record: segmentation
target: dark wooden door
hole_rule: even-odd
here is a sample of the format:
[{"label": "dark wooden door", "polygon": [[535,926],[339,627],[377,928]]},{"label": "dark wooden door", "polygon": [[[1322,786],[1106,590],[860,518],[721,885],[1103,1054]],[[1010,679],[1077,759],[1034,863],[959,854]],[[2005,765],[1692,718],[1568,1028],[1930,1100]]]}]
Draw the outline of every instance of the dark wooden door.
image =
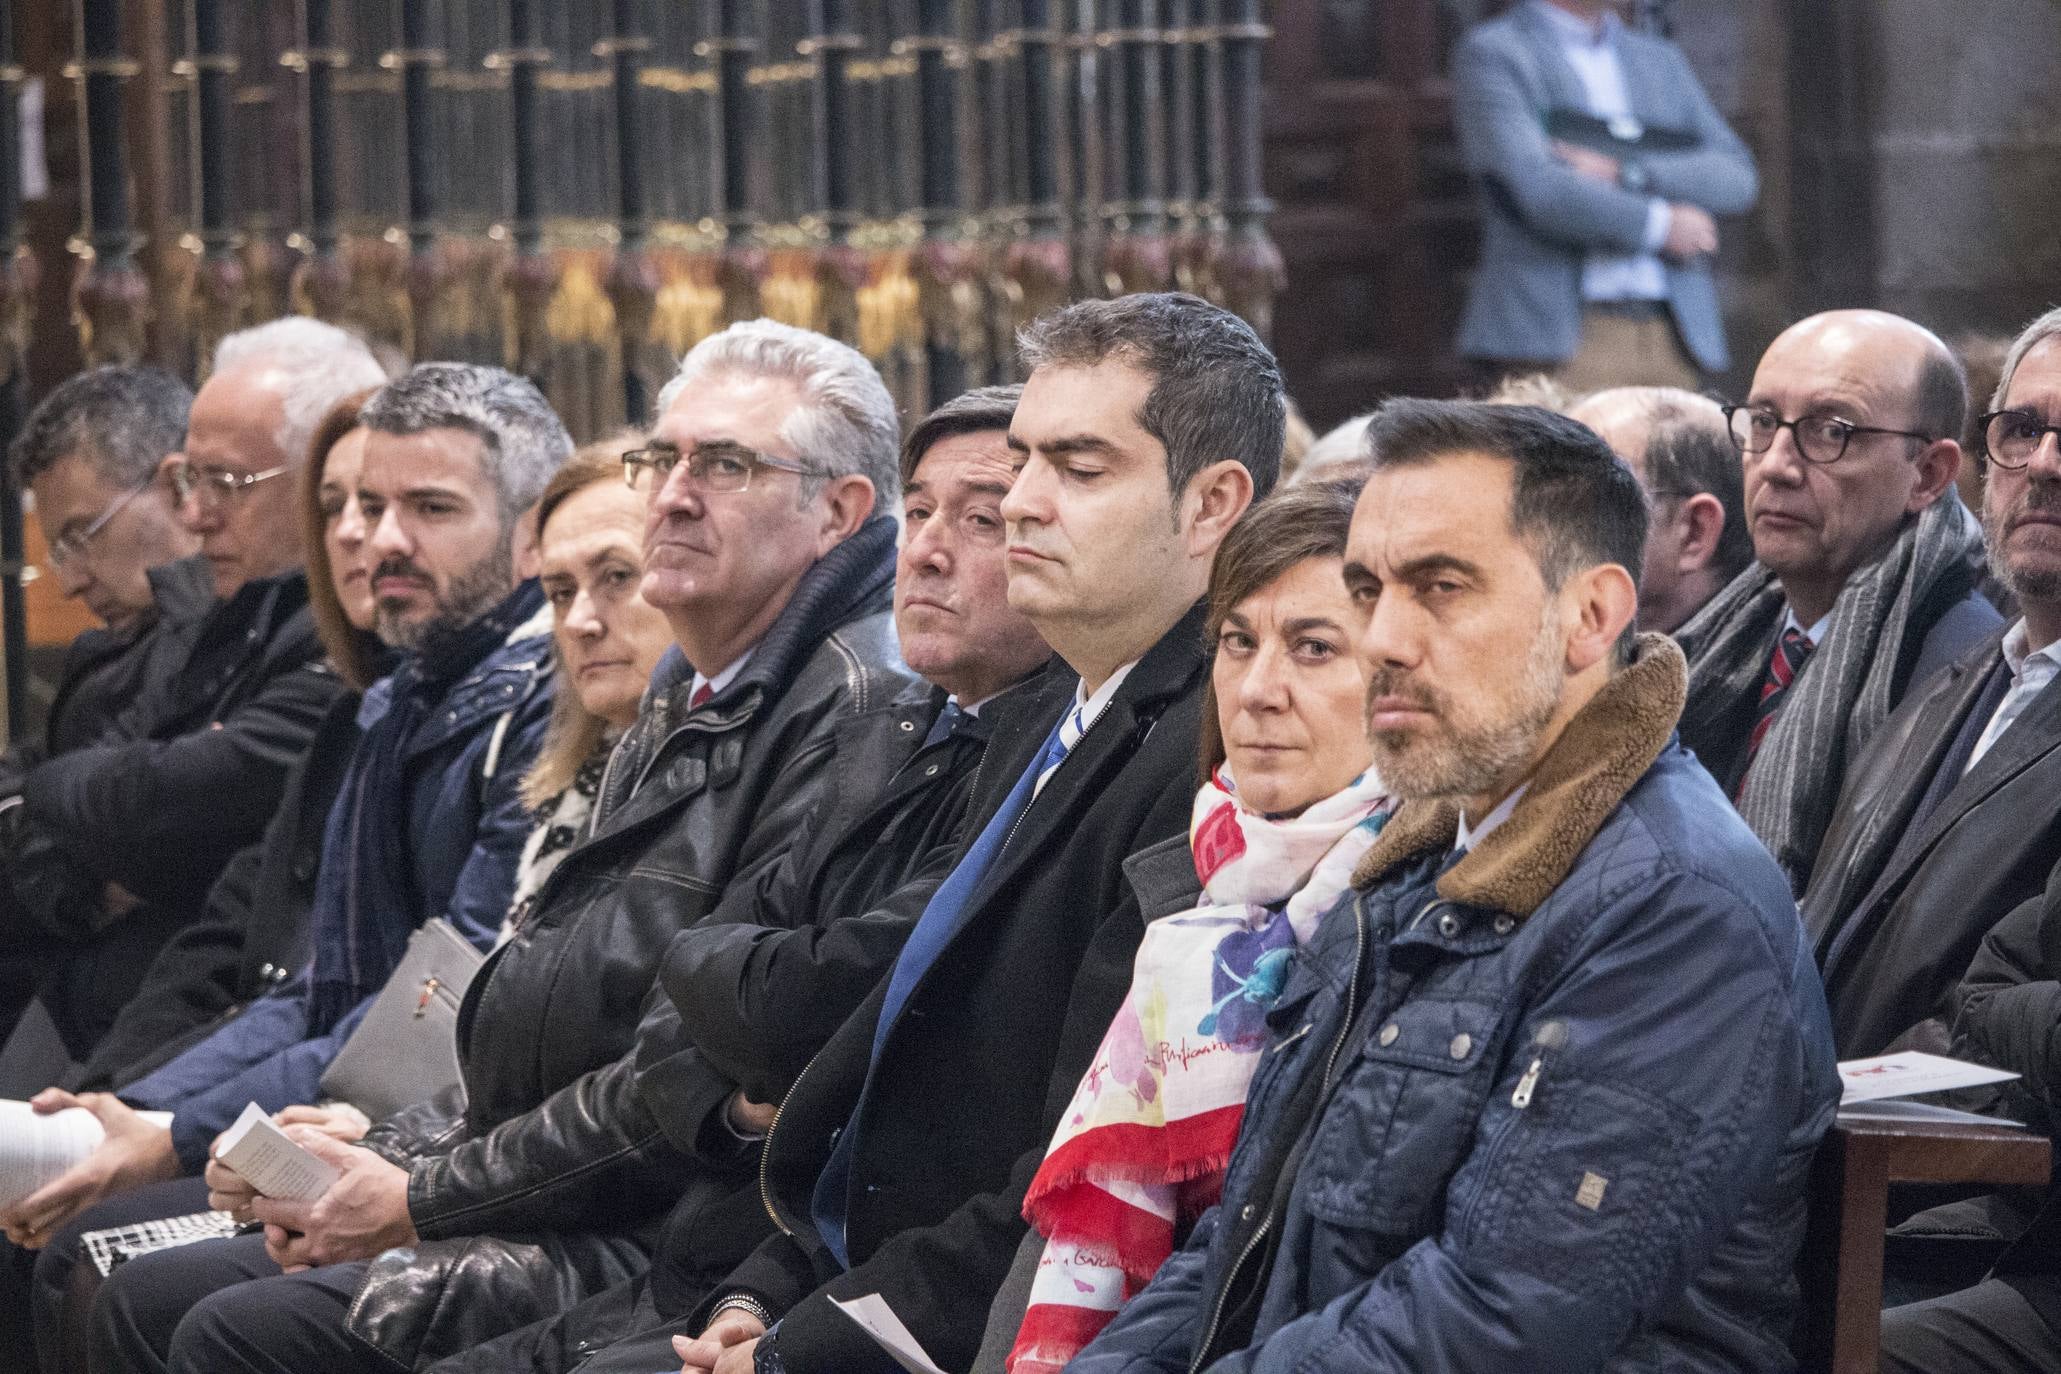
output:
[{"label": "dark wooden door", "polygon": [[1276,0],[1267,79],[1266,162],[1269,193],[1277,204],[1270,226],[1287,262],[1288,285],[1276,308],[1274,339],[1290,391],[1319,431],[1394,394],[1451,394],[1468,376],[1452,349],[1465,278],[1478,249],[1477,215],[1451,131],[1446,61],[1465,22],[1499,6],[1454,0]]}]

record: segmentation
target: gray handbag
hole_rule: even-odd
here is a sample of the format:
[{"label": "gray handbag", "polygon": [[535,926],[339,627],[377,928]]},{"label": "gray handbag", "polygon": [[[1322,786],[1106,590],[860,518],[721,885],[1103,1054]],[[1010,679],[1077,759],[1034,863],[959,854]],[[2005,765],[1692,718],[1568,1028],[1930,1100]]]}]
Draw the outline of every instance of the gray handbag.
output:
[{"label": "gray handbag", "polygon": [[435,918],[418,928],[411,936],[401,962],[383,986],[365,1016],[321,1077],[319,1088],[323,1099],[350,1103],[375,1122],[397,1111],[462,1084],[455,1042],[456,1016],[468,985],[485,957],[446,920]]}]

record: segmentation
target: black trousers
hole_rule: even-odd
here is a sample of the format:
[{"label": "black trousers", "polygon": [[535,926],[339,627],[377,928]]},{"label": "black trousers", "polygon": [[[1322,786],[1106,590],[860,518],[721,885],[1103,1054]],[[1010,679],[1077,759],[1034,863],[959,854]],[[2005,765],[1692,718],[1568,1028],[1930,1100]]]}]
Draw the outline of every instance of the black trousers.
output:
[{"label": "black trousers", "polygon": [[203,1374],[297,1374],[362,1370],[391,1374],[392,1364],[348,1332],[343,1321],[365,1271],[365,1264],[334,1265],[285,1276],[266,1254],[261,1234],[201,1242],[143,1256],[119,1266],[101,1287],[92,1311],[89,1367],[98,1374],[167,1374],[168,1370]]},{"label": "black trousers", "polygon": [[1940,1297],[1889,1309],[1883,1314],[1881,1368],[1887,1374],[2046,1374],[2061,1369],[2061,1336],[2014,1285],[2036,1284],[2061,1285],[2061,1275],[2006,1281],[1991,1279]]}]

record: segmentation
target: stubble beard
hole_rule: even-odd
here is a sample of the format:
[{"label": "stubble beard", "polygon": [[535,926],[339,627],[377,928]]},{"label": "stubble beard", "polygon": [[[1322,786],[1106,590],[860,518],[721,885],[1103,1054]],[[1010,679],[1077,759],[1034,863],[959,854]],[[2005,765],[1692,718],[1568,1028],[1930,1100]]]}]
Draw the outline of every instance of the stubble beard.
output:
[{"label": "stubble beard", "polygon": [[1984,501],[1983,521],[1987,562],[1991,572],[2004,587],[2022,602],[2049,603],[2061,601],[2061,565],[2013,567],[2006,544],[2013,519],[2029,510],[2038,509],[2044,512],[2061,512],[2061,489],[2033,482],[2020,498],[2003,511],[1991,511],[1988,496]]},{"label": "stubble beard", "polygon": [[1468,720],[1447,694],[1413,687],[1390,671],[1376,672],[1370,680],[1368,701],[1400,691],[1426,704],[1437,722],[1433,735],[1396,731],[1369,731],[1374,767],[1390,792],[1404,800],[1460,800],[1495,791],[1532,760],[1540,739],[1559,706],[1565,688],[1564,647],[1550,625],[1542,624],[1530,645],[1511,694],[1505,700],[1486,704],[1499,718]]},{"label": "stubble beard", "polygon": [[456,576],[443,594],[432,593],[435,604],[431,614],[419,620],[401,620],[382,606],[375,606],[375,631],[384,642],[407,653],[423,653],[458,633],[508,595],[511,589],[512,530],[506,533],[493,552]]}]

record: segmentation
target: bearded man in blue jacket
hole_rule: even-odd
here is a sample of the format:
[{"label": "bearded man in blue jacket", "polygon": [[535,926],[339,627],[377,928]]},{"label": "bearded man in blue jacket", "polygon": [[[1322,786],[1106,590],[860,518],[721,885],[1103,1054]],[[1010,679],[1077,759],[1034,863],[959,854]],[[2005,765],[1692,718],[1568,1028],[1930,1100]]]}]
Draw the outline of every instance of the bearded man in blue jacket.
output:
[{"label": "bearded man in blue jacket", "polygon": [[1326,916],[1269,1014],[1272,1042],[1254,1082],[1220,1205],[1069,1370],[1527,1371],[1786,1370],[1809,1162],[1839,1097],[1827,1011],[1785,879],[1673,732],[1686,684],[1682,655],[1663,636],[1631,634],[1647,511],[1633,476],[1586,428],[1533,408],[1399,400],[1377,414],[1369,433],[1376,468],[1357,509],[1344,568],[1349,592],[1366,617],[1357,647],[1370,672],[1367,725],[1378,772],[1405,802],[1355,874],[1355,888]]}]

